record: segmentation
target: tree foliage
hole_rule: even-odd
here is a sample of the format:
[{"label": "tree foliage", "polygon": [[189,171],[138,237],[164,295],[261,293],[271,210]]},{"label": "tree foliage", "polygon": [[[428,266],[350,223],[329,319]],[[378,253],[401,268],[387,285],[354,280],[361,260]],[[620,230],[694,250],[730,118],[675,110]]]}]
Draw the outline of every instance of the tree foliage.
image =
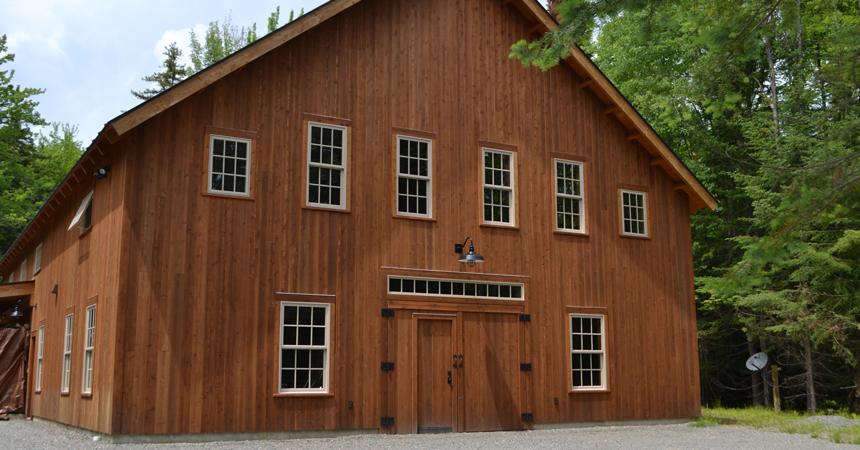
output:
[{"label": "tree foliage", "polygon": [[182,53],[175,42],[165,47],[165,59],[161,66],[163,71],[154,73],[151,75],[143,77],[142,80],[151,83],[155,83],[155,88],[148,88],[141,91],[131,91],[132,95],[143,100],[147,100],[165,91],[185,79],[189,74],[189,69],[178,61]]},{"label": "tree foliage", "polygon": [[[854,0],[562,0],[552,7],[560,28],[532,42],[520,41],[511,47],[511,57],[544,71],[554,66],[578,43],[583,48],[721,202],[716,212],[699,212],[693,219],[694,261],[698,290],[703,395],[706,402],[738,397],[733,392],[751,381],[741,365],[750,352],[759,349],[770,351],[784,367],[787,394],[810,411],[816,410],[816,397],[829,396],[845,401],[840,386],[855,384],[855,392],[860,394],[860,310],[860,104],[860,13]],[[845,372],[832,367],[855,367]]]}]

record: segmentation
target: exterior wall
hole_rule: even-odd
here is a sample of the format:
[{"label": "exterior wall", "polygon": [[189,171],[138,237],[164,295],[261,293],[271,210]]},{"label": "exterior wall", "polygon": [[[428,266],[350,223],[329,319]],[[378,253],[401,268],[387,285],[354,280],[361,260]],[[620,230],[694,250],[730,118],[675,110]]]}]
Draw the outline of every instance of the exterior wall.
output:
[{"label": "exterior wall", "polygon": [[[31,342],[32,347],[27,391],[34,416],[102,432],[109,432],[113,396],[112,392],[116,326],[117,293],[119,277],[120,228],[123,217],[122,200],[124,156],[110,154],[99,163],[112,166],[112,173],[105,180],[84,180],[80,189],[66,192],[65,206],[47,218],[50,223],[42,234],[27,250],[28,279],[35,279],[35,292],[32,297]],[[86,307],[96,303],[92,396],[82,396]],[[69,388],[67,396],[61,393],[65,316],[74,313]],[[83,199],[92,190],[94,190],[92,228],[82,235],[77,227],[67,230]],[[41,326],[45,328],[41,392],[34,393],[38,331]],[[33,275],[35,267],[35,249],[42,241],[41,271]],[[13,265],[17,268],[24,258],[20,257]],[[56,294],[50,293],[55,283],[58,287]],[[16,269],[16,281],[20,272]]]},{"label": "exterior wall", "polygon": [[[413,432],[410,312],[454,311],[459,336],[474,336],[487,323],[486,340],[457,344],[467,352],[480,343],[508,348],[504,361],[486,353],[483,362],[502,364],[506,376],[472,388],[505,396],[507,411],[531,412],[539,423],[689,417],[700,414],[688,200],[636,142],[627,141],[625,129],[565,65],[544,73],[526,69],[508,57],[510,43],[529,36],[529,25],[514,8],[489,0],[386,1],[365,0],[142,124],[117,143],[115,167],[123,167],[124,189],[111,189],[110,203],[95,209],[112,213],[97,220],[87,258],[83,240],[61,234],[80,202],[72,200],[48,238],[58,234],[45,255],[54,260],[36,279],[39,310],[49,325],[45,361],[61,361],[62,322],[66,305],[76,305],[75,350],[79,349],[85,299],[100,295],[98,341],[109,353],[96,359],[102,384],[91,400],[78,398],[80,353],[73,358],[72,397],[59,399],[59,370],[45,377],[33,407],[37,416],[116,434],[132,434],[378,428],[382,416],[395,416],[395,424],[383,432]],[[332,396],[277,397],[279,293],[333,294]],[[349,119],[349,212],[334,212],[303,208],[307,113]],[[448,271],[446,276],[516,275],[527,284],[525,303],[488,305],[401,299],[386,295],[385,274]],[[434,221],[393,218],[395,126],[434,134]],[[589,307],[606,314],[610,392],[569,394],[568,307]],[[203,196],[208,159],[204,134],[207,125],[256,132],[252,171],[252,200]],[[480,139],[516,146],[518,227],[511,229],[481,226]],[[584,157],[588,237],[554,234],[553,156],[556,152]],[[642,186],[648,190],[650,239],[620,238],[619,184]],[[487,262],[471,269],[460,263],[450,245],[471,236]],[[54,282],[61,283],[55,306],[40,308]],[[470,428],[463,416],[481,412],[461,404],[458,429]],[[96,246],[122,236],[120,251]],[[397,307],[395,319],[380,318],[380,308]],[[394,373],[380,372],[380,361],[396,361]],[[511,321],[509,314],[530,313],[532,322]],[[115,385],[102,375],[113,359]],[[532,372],[516,372],[518,362],[532,362]],[[111,224],[109,234],[96,234],[102,222]],[[116,327],[101,322],[116,313]],[[110,277],[116,269],[123,275],[118,284]],[[107,183],[121,181],[115,169]],[[59,401],[39,403],[50,394]]]}]

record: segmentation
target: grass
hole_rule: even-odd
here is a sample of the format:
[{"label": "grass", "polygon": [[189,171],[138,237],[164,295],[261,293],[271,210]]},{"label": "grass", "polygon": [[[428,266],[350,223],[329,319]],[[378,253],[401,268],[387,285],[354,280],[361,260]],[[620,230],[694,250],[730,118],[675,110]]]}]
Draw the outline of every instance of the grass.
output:
[{"label": "grass", "polygon": [[[860,425],[840,428],[833,428],[824,424],[803,422],[803,419],[809,418],[808,414],[791,411],[777,413],[771,409],[755,407],[740,409],[702,407],[702,417],[688,424],[692,427],[706,427],[723,425],[734,426],[746,426],[766,430],[794,434],[794,433],[807,434],[814,438],[828,439],[833,442],[844,443],[860,444]],[[852,419],[860,419],[859,416],[848,414],[839,414],[840,416]]]}]

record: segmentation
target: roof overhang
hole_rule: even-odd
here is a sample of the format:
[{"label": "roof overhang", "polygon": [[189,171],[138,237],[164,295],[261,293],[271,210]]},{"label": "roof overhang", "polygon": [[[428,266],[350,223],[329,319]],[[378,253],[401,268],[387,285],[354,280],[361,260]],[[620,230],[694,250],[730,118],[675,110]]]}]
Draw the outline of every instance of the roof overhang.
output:
[{"label": "roof overhang", "polygon": [[17,300],[24,299],[34,294],[35,286],[35,281],[26,281],[24,282],[4,283],[0,285],[0,302],[3,302],[11,300]]}]

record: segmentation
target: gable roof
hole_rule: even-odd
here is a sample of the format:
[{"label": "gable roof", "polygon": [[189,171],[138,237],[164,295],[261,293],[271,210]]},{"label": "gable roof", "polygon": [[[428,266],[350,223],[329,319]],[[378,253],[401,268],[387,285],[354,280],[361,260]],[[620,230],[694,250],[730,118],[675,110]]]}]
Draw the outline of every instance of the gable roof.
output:
[{"label": "gable roof", "polygon": [[[362,0],[331,0],[190,77],[169,89],[107,122],[75,165],[59,184],[42,207],[0,261],[0,274],[6,267],[39,232],[49,221],[45,219],[58,210],[66,197],[81,187],[81,180],[89,177],[98,166],[94,157],[103,156],[111,149],[109,144],[115,143],[137,126],[228,75],[241,69],[251,62],[356,4]],[[615,115],[630,132],[628,140],[636,140],[653,156],[651,166],[661,166],[675,181],[675,189],[685,191],[690,199],[690,212],[694,213],[704,207],[714,210],[718,203],[704,186],[579,47],[571,48],[571,56],[564,61],[584,80],[579,88],[589,88],[608,106],[604,113]],[[541,34],[559,26],[549,13],[535,0],[499,0],[502,5],[512,5],[533,25],[531,32]]]}]

